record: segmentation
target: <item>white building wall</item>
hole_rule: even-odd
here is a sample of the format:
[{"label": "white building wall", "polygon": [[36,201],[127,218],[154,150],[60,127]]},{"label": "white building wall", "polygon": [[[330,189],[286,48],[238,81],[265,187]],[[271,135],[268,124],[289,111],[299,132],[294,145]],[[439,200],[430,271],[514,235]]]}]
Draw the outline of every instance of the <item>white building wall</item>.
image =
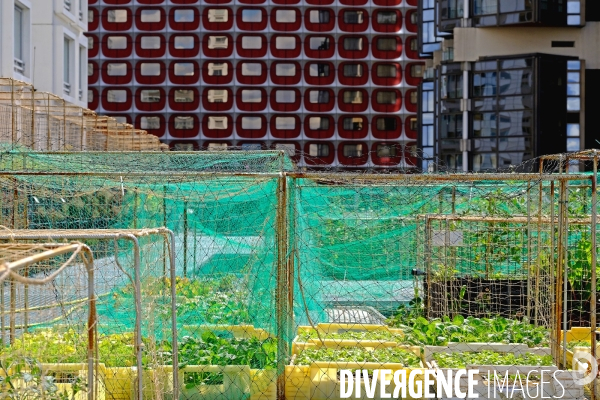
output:
[{"label": "white building wall", "polygon": [[[38,91],[50,92],[72,103],[85,107],[87,106],[87,72],[81,68],[87,65],[87,39],[84,35],[87,29],[87,0],[1,0],[0,5],[0,77],[14,78],[33,84]],[[22,58],[16,62],[15,39],[15,6],[23,10],[21,27],[22,45]],[[70,46],[68,66],[70,86],[65,91],[65,76],[64,43],[65,37],[70,40]]]}]

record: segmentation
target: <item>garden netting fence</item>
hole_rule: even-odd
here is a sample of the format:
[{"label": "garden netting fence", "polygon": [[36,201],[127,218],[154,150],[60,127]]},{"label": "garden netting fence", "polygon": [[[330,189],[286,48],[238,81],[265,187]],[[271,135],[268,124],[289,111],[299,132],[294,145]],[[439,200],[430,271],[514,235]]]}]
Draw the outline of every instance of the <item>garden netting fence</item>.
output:
[{"label": "garden netting fence", "polygon": [[[94,250],[97,305],[96,361],[102,366],[98,379],[106,399],[144,398],[221,399],[339,399],[343,370],[389,370],[388,375],[423,371],[429,366],[439,372],[474,366],[496,368],[513,376],[544,366],[554,371],[577,366],[577,351],[595,355],[597,239],[595,175],[567,172],[568,157],[531,162],[512,171],[483,174],[383,174],[298,171],[283,151],[172,153],[37,153],[8,151],[0,155],[3,241],[72,240],[83,233],[112,234],[116,237],[78,238]],[[556,373],[568,399],[595,395],[589,386],[578,385],[571,373]],[[480,392],[487,394],[491,382],[482,373]],[[560,395],[559,384],[547,387],[544,395]],[[138,248],[123,237],[129,233],[139,238]],[[401,398],[419,398],[414,386]],[[9,358],[13,347],[8,345],[0,355]],[[365,377],[357,383],[365,396]],[[540,173],[515,173],[540,167]],[[40,236],[19,239],[17,233]],[[420,388],[429,385],[421,373]]]}]

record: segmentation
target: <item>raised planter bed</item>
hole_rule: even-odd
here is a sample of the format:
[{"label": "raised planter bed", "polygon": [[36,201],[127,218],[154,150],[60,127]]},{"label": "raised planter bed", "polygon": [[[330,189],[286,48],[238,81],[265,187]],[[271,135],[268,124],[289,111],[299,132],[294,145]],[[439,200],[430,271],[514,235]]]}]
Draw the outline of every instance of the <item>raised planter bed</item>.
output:
[{"label": "raised planter bed", "polygon": [[[486,363],[470,362],[459,367],[469,370],[479,370],[479,374],[475,376],[478,381],[474,391],[479,393],[480,397],[489,398],[535,399],[548,398],[554,396],[558,396],[563,399],[582,399],[584,395],[584,388],[575,384],[573,377],[568,371],[561,371],[556,373],[556,377],[561,383],[564,390],[552,379],[547,379],[558,370],[555,365],[526,365],[503,365],[496,363]],[[440,363],[436,356],[440,354],[460,354],[463,358],[466,354],[479,353],[489,355],[513,355],[515,361],[532,359],[536,356],[547,358],[551,354],[549,348],[529,348],[525,345],[519,344],[453,343],[446,346],[426,346],[424,355],[426,363],[436,370],[437,379],[441,378],[442,373],[445,377],[449,369],[455,372],[460,368],[450,368]],[[519,374],[525,391],[513,391],[515,384],[515,378],[509,379],[505,388],[501,390],[494,382],[493,371],[501,381],[506,374],[513,377]],[[533,382],[527,382],[525,378],[528,374],[532,377],[540,377],[542,367],[546,372],[544,380],[549,383],[543,385],[543,390]],[[461,382],[461,390],[466,390],[468,386],[466,376]],[[455,399],[452,397],[442,397],[438,393],[438,399]],[[516,386],[517,390],[521,388],[520,384]],[[506,394],[508,389],[510,395]]]},{"label": "raised planter bed", "polygon": [[303,350],[315,348],[325,347],[333,349],[356,346],[364,348],[371,348],[394,347],[399,346],[404,336],[403,330],[381,325],[341,324],[333,323],[319,323],[315,327],[307,326],[302,326],[298,327],[298,334],[294,339],[292,343],[292,354],[296,355],[300,354]]}]

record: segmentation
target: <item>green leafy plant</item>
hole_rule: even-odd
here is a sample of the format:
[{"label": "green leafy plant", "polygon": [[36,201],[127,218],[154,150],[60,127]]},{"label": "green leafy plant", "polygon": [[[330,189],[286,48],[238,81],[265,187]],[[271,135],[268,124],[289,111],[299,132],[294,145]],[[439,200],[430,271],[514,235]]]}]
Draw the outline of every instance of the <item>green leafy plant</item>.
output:
[{"label": "green leafy plant", "polygon": [[437,353],[433,353],[433,358],[437,363],[440,368],[465,368],[469,365],[478,365],[531,366],[553,366],[553,360],[551,355],[542,356],[530,354],[517,355],[509,353],[505,354],[492,351],[481,351],[479,352]]},{"label": "green leafy plant", "polygon": [[402,341],[403,335],[387,331],[388,330],[362,331],[349,331],[338,333],[319,333],[316,331],[313,330],[309,331],[303,332],[298,335],[298,339],[301,341],[305,341],[313,339],[322,339],[345,340],[353,340],[360,341],[358,340],[389,341]]},{"label": "green leafy plant", "polygon": [[[216,365],[220,366],[235,365],[247,365],[254,369],[262,369],[271,370],[277,367],[277,343],[275,339],[271,338],[260,340],[256,338],[246,339],[234,339],[220,337],[209,331],[204,331],[200,337],[185,336],[179,344],[179,368],[185,372],[186,365]],[[217,384],[222,383],[222,375],[213,373],[184,373],[184,383],[188,388],[204,384]]]},{"label": "green leafy plant", "polygon": [[11,360],[4,360],[0,359],[0,399],[15,400],[32,400],[36,399],[57,400],[70,400],[75,399],[77,394],[87,389],[87,384],[85,379],[79,376],[74,376],[67,378],[67,382],[61,382],[70,384],[71,390],[59,390],[56,377],[50,375],[44,374],[40,364],[33,359],[25,357],[16,357]]},{"label": "green leafy plant", "polygon": [[309,365],[313,362],[317,361],[330,362],[372,362],[384,364],[385,363],[399,363],[406,367],[420,367],[420,357],[414,353],[404,349],[392,347],[388,348],[380,348],[372,351],[359,347],[351,347],[338,349],[324,348],[314,349],[307,349],[303,351],[296,357],[295,365]]},{"label": "green leafy plant", "polygon": [[13,344],[8,348],[0,349],[0,355],[8,359],[23,357],[34,359],[41,363],[81,363],[87,361],[87,343],[85,337],[78,332],[72,329],[43,329],[24,334],[15,340]]},{"label": "green leafy plant", "polygon": [[567,343],[567,349],[572,350],[576,347],[584,347],[589,348],[591,347],[591,343],[588,341],[574,341]]},{"label": "green leafy plant", "polygon": [[418,345],[446,345],[451,342],[475,343],[523,343],[531,347],[548,346],[549,340],[549,332],[546,328],[533,325],[526,321],[507,319],[502,317],[488,318],[480,318],[456,316],[452,319],[446,317],[429,321],[423,317],[411,318],[395,317],[388,320],[388,324],[402,329],[405,334],[404,340],[408,343]]}]

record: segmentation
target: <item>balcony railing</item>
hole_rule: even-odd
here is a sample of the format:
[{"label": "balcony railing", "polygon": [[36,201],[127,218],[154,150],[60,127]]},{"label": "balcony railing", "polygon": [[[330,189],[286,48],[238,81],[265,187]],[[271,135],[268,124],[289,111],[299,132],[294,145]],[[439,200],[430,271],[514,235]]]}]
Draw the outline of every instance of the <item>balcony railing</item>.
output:
[{"label": "balcony railing", "polygon": [[65,94],[70,95],[71,91],[71,84],[67,82],[64,82],[63,85],[63,89]]},{"label": "balcony railing", "polygon": [[19,59],[15,58],[14,61],[14,71],[19,73],[22,74],[24,73],[25,67],[25,62]]}]

